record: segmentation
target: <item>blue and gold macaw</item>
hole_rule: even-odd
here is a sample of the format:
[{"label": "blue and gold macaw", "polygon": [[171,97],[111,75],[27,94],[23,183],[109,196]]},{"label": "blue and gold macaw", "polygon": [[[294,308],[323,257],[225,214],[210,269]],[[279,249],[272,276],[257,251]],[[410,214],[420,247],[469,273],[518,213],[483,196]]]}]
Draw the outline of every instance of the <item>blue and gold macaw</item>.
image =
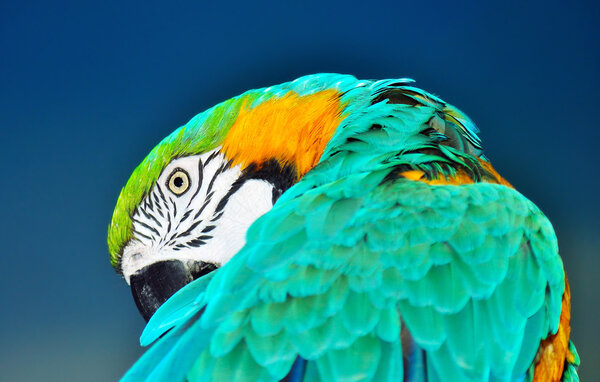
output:
[{"label": "blue and gold macaw", "polygon": [[119,197],[107,237],[112,264],[131,287],[139,311],[149,321],[141,337],[142,345],[154,344],[124,376],[125,381],[557,381],[577,381],[578,356],[570,340],[570,292],[551,224],[541,211],[498,174],[483,154],[475,125],[465,114],[433,95],[415,87],[406,79],[373,81],[335,74],[316,74],[275,86],[246,92],[200,114],[165,138],[137,167]]}]

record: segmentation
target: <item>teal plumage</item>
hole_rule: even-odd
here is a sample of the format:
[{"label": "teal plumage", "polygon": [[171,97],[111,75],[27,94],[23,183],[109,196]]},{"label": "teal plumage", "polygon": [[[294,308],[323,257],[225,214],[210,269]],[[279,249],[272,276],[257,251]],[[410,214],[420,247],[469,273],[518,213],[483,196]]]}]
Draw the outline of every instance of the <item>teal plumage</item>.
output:
[{"label": "teal plumage", "polygon": [[[409,85],[409,80],[359,81],[350,76],[314,75],[272,89],[252,102],[258,103],[289,91],[312,92],[333,87],[340,92],[344,118],[327,145],[317,165],[280,196],[272,209],[254,222],[247,231],[245,246],[221,268],[185,286],[160,307],[143,332],[140,343],[152,346],[122,380],[215,381],[278,381],[286,377],[297,360],[307,360],[290,379],[307,381],[476,380],[512,381],[533,378],[534,365],[540,342],[558,331],[566,281],[552,225],[538,208],[518,192],[504,184],[487,165],[474,124],[464,114],[430,94]],[[574,361],[565,368],[565,380],[577,380]]]}]

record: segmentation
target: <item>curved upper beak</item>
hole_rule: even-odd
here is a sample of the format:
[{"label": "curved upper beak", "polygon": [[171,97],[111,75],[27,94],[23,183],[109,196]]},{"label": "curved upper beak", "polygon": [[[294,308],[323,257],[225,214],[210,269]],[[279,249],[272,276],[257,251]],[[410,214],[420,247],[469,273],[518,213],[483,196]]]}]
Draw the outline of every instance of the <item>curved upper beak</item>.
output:
[{"label": "curved upper beak", "polygon": [[157,309],[176,292],[184,286],[194,280],[218,268],[214,264],[201,262],[190,264],[185,264],[178,260],[167,260],[151,264],[139,270],[130,277],[130,285],[137,308],[147,322]]}]

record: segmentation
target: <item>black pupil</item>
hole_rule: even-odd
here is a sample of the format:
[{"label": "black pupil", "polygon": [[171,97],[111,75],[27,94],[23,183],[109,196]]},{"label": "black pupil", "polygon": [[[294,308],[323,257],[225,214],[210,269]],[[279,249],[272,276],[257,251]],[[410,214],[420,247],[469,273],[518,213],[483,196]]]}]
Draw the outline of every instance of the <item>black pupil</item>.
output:
[{"label": "black pupil", "polygon": [[182,177],[181,176],[177,176],[174,180],[173,182],[175,186],[179,188],[180,187],[183,185],[184,181]]}]

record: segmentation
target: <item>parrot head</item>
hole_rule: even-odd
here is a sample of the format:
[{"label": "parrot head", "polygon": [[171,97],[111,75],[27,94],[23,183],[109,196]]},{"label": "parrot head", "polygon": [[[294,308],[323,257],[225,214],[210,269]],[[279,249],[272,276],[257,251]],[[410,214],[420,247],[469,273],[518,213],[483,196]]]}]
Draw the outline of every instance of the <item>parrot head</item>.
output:
[{"label": "parrot head", "polygon": [[[411,80],[360,81],[350,75],[320,74],[303,77],[288,83],[247,92],[197,115],[158,144],[135,170],[120,194],[109,228],[108,241],[111,263],[130,286],[138,309],[146,321],[172,295],[184,285],[221,267],[244,246],[246,231],[255,220],[269,211],[283,194],[289,199],[311,187],[335,179],[321,179],[316,167],[339,167],[338,174],[364,170],[393,159],[399,151],[390,152],[389,145],[404,146],[406,153],[441,143],[478,156],[481,152],[475,128],[467,117],[435,97],[410,86]],[[414,123],[407,123],[402,135],[387,136],[379,123],[387,116],[390,107],[403,110]],[[423,151],[410,159],[417,164],[427,156]],[[337,155],[340,151],[351,152],[341,164]],[[312,176],[312,181],[301,185],[298,181]]]},{"label": "parrot head", "polygon": [[283,169],[276,160],[259,165],[253,164],[244,168],[240,165],[232,166],[230,160],[216,148],[202,154],[185,156],[171,160],[162,170],[154,185],[137,206],[131,218],[131,237],[123,247],[119,259],[119,269],[131,287],[136,304],[144,318],[148,319],[160,305],[185,284],[214,270],[229,260],[244,244],[245,231],[252,222],[271,208],[276,198],[293,180],[295,173],[288,167]]}]

